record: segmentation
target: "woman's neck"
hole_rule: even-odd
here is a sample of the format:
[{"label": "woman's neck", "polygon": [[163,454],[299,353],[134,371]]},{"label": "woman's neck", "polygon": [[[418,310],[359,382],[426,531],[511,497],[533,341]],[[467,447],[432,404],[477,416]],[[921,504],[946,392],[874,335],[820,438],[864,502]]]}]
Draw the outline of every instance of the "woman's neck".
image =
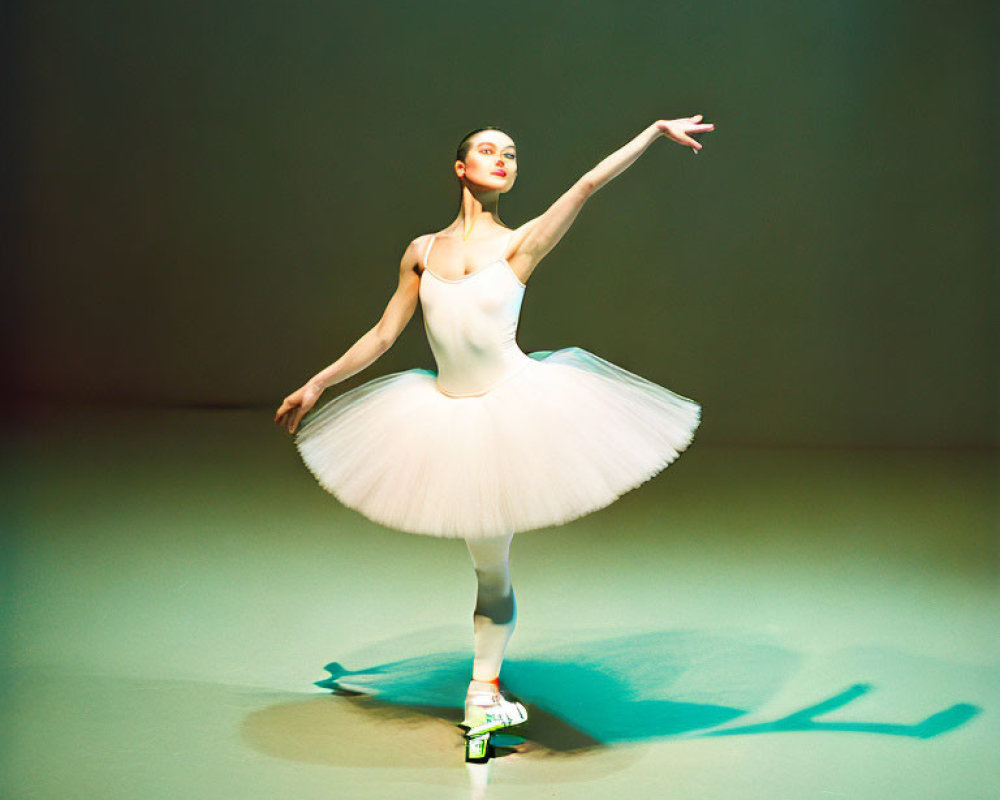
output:
[{"label": "woman's neck", "polygon": [[493,191],[475,194],[467,185],[463,187],[461,206],[457,217],[449,228],[460,234],[463,240],[468,240],[475,229],[476,233],[483,233],[497,227],[503,227],[499,220],[498,208],[499,192]]}]

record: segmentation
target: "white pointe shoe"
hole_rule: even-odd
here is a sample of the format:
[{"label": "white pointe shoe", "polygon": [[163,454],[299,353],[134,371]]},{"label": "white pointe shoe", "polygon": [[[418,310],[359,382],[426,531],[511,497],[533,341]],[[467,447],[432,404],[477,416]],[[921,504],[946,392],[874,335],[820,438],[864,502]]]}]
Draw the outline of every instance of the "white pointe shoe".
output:
[{"label": "white pointe shoe", "polygon": [[528,716],[525,708],[522,703],[509,701],[499,689],[486,692],[470,692],[467,696],[465,704],[465,718],[461,724],[462,727],[467,728],[466,737],[470,738],[525,722]]}]

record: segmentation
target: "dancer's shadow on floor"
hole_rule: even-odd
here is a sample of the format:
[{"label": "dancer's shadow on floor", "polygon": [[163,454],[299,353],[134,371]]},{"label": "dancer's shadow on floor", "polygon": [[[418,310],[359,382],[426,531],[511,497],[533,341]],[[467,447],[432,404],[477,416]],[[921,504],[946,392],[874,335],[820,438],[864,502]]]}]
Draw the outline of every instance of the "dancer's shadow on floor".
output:
[{"label": "dancer's shadow on floor", "polygon": [[[618,742],[631,742],[666,737],[685,738],[799,731],[848,731],[928,739],[959,727],[981,712],[980,707],[964,703],[952,705],[908,724],[873,721],[824,721],[816,718],[846,706],[875,688],[859,682],[779,718],[734,726],[729,723],[758,710],[791,677],[799,665],[799,656],[775,644],[739,637],[688,631],[684,632],[652,632],[531,647],[529,656],[509,657],[503,664],[503,684],[529,708],[529,721],[516,732],[552,751],[572,752]],[[325,666],[331,676],[315,684],[340,694],[361,694],[389,714],[393,706],[457,722],[471,667],[469,652],[457,650],[345,669],[338,661]]]},{"label": "dancer's shadow on floor", "polygon": [[[580,780],[624,768],[639,755],[633,748],[608,748],[617,743],[784,732],[836,731],[930,739],[966,724],[983,710],[968,703],[951,704],[947,686],[960,686],[965,694],[987,693],[996,682],[996,669],[937,661],[885,648],[851,648],[810,660],[757,634],[690,631],[646,632],[624,635],[564,633],[519,638],[504,662],[502,679],[508,690],[528,706],[529,722],[510,731],[528,739],[517,750],[573,758],[565,779]],[[382,642],[327,665],[330,676],[316,683],[339,696],[293,697],[250,713],[240,727],[245,743],[271,756],[303,762],[379,768],[422,769],[452,765],[463,749],[458,724],[472,666],[465,627],[429,630]],[[779,692],[804,699],[791,713],[762,711]],[[443,649],[423,656],[400,657],[426,649],[428,641]],[[859,679],[879,681],[880,693],[869,683],[850,683]],[[601,754],[599,761],[578,756]],[[869,700],[850,706],[867,694]],[[820,719],[835,711],[835,719]]]}]

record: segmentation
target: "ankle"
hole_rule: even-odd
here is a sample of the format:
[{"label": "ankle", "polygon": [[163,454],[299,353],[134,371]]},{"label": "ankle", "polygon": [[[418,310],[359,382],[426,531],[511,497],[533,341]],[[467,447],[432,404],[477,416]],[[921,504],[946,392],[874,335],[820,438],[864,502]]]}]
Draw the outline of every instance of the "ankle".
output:
[{"label": "ankle", "polygon": [[473,679],[470,683],[468,689],[468,694],[490,693],[491,694],[499,691],[499,677],[489,681],[481,681]]}]

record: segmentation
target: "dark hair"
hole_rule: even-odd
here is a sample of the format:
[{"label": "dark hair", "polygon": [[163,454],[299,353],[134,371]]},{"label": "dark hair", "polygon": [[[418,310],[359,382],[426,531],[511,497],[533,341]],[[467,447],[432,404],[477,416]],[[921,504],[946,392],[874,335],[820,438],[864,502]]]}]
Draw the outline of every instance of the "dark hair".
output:
[{"label": "dark hair", "polygon": [[488,130],[494,130],[503,131],[499,126],[490,125],[478,128],[467,133],[462,139],[456,151],[456,160],[464,162],[472,143],[471,140],[476,134]]}]

